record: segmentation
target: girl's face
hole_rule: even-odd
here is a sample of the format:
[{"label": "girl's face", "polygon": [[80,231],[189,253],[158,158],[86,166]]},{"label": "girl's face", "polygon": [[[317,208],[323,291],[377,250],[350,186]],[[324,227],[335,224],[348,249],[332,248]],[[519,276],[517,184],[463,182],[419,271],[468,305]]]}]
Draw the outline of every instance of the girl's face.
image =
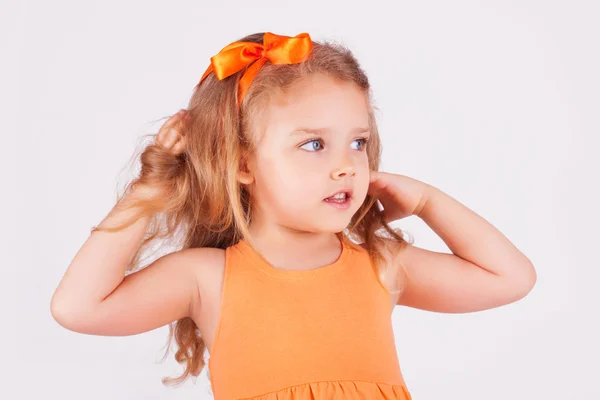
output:
[{"label": "girl's face", "polygon": [[[370,134],[367,95],[356,85],[349,82],[341,82],[322,75],[312,75],[291,87],[286,93],[272,98],[267,109],[254,123],[256,137],[258,141],[256,151],[248,165],[249,175],[253,181],[250,187],[253,206],[253,223],[268,229],[286,228],[312,232],[339,232],[345,228],[366,197],[369,183],[369,166],[366,148]],[[342,209],[323,200],[341,189],[352,189],[352,195],[349,200],[349,207]]]}]

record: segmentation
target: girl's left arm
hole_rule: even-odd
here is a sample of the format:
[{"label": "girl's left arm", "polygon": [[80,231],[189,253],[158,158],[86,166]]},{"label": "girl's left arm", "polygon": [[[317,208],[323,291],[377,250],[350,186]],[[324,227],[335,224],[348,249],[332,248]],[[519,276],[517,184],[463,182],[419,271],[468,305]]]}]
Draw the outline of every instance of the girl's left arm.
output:
[{"label": "girl's left arm", "polygon": [[373,174],[370,191],[377,193],[388,221],[416,214],[445,242],[453,254],[430,251],[410,245],[394,255],[396,261],[403,264],[407,273],[403,291],[396,304],[433,311],[451,313],[473,312],[493,308],[517,301],[527,295],[533,287],[537,278],[535,269],[530,260],[497,229],[483,218],[439,189],[405,176],[378,172]]}]

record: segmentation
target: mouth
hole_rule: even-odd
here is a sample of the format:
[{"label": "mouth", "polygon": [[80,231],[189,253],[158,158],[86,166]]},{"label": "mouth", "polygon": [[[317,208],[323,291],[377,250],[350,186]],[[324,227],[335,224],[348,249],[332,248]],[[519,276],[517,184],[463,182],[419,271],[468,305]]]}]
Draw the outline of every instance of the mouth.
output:
[{"label": "mouth", "polygon": [[348,189],[344,189],[344,190],[339,191],[332,195],[324,199],[325,202],[336,204],[345,204],[349,203],[352,197],[352,190]]}]

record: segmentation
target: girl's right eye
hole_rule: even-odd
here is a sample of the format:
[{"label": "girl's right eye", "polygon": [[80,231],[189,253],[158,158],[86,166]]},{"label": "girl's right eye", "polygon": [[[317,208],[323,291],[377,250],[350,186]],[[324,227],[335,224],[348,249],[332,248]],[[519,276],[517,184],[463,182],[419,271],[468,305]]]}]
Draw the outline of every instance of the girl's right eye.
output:
[{"label": "girl's right eye", "polygon": [[[300,148],[304,148],[304,146],[315,143],[321,143],[321,140],[319,139],[316,139],[309,141],[303,144]],[[317,149],[313,148],[316,146],[309,146],[311,149],[312,150],[306,149],[310,151],[316,150],[320,150],[322,148],[322,144],[321,147]]]}]

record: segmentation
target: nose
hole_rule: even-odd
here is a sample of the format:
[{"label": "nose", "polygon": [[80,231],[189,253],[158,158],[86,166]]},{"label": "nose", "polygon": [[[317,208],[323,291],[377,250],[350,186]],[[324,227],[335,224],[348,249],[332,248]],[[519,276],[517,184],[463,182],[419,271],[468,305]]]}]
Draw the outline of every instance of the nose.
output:
[{"label": "nose", "polygon": [[347,160],[339,167],[334,169],[331,173],[331,175],[332,179],[336,180],[345,177],[350,176],[354,176],[355,174],[355,168],[353,164],[353,163],[348,160]]}]

